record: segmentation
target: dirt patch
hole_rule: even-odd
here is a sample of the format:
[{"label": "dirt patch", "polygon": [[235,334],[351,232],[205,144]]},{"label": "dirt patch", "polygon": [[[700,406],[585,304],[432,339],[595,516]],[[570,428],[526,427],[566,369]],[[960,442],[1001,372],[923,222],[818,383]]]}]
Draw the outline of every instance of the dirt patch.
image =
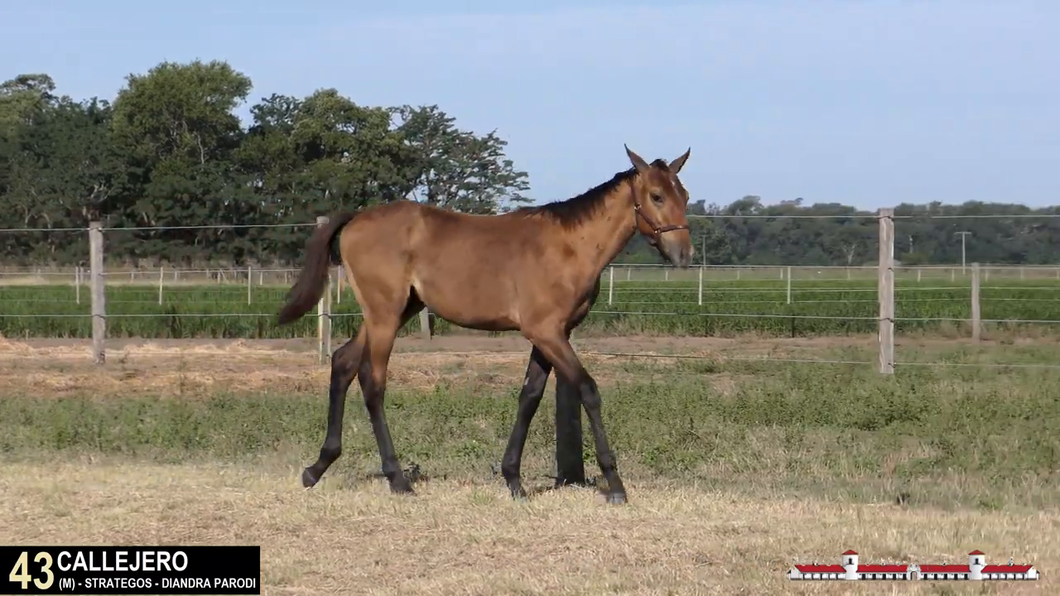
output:
[{"label": "dirt patch", "polygon": [[[656,484],[629,483],[631,502],[623,507],[605,506],[592,490],[574,488],[540,494],[526,503],[511,502],[500,483],[431,482],[418,485],[416,497],[393,497],[381,482],[326,482],[309,492],[296,485],[296,466],[241,467],[180,465],[170,466],[99,462],[51,464],[46,475],[31,465],[0,464],[0,540],[16,542],[30,536],[36,543],[197,544],[261,544],[263,594],[357,593],[362,594],[745,594],[832,593],[850,586],[813,582],[796,586],[784,576],[794,562],[837,562],[841,552],[851,547],[862,554],[862,561],[965,563],[968,551],[981,548],[992,562],[1034,563],[1043,574],[1041,581],[982,585],[983,590],[1008,594],[1053,593],[1060,585],[1054,566],[1060,558],[1060,516],[1054,511],[1010,513],[937,510],[745,496]],[[904,582],[902,593],[938,593],[938,582]],[[899,586],[889,582],[879,586],[889,592]]]},{"label": "dirt patch", "polygon": [[[0,385],[12,392],[57,396],[81,392],[113,396],[144,394],[195,396],[221,391],[244,392],[325,392],[329,381],[330,365],[318,363],[315,342],[304,340],[108,340],[106,365],[92,364],[90,342],[52,339],[20,341],[0,340]],[[399,338],[389,368],[389,386],[411,389],[429,389],[441,382],[517,387],[522,379],[532,346],[522,337],[456,337],[440,337],[427,341],[417,338]],[[811,350],[837,344],[833,341],[797,340],[784,342],[744,341],[704,338],[603,338],[576,340],[576,346],[602,385],[633,379],[641,373],[626,371],[632,355],[680,355],[718,358],[736,354],[766,355],[783,351]],[[655,358],[654,363],[662,367],[673,363],[673,358]],[[723,386],[732,379],[718,380]]]},{"label": "dirt patch", "polygon": [[[196,396],[219,391],[240,392],[326,392],[331,367],[318,361],[315,342],[308,340],[108,340],[106,365],[93,365],[89,341],[52,339],[17,341],[0,339],[0,386],[11,392],[51,396],[83,392],[114,396],[141,394]],[[647,374],[643,367],[667,367],[679,361],[674,355],[719,360],[776,358],[874,361],[875,337],[835,337],[804,339],[736,339],[673,337],[620,337],[612,338],[575,338],[574,345],[601,385],[633,380]],[[511,387],[521,384],[530,351],[529,341],[517,336],[495,338],[485,337],[441,336],[428,341],[409,337],[398,339],[389,370],[390,387],[427,390],[441,382]],[[951,340],[906,340],[899,343],[899,352],[952,349],[967,342]],[[735,387],[736,377],[720,374],[709,377],[715,388],[723,392]]]}]

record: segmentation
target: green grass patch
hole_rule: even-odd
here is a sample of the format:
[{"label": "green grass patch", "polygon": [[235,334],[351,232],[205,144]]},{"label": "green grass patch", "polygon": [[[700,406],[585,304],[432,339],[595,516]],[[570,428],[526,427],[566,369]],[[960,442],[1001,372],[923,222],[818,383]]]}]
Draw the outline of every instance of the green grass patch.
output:
[{"label": "green grass patch", "polygon": [[[747,333],[778,337],[799,337],[875,333],[878,308],[875,280],[795,281],[788,304],[786,280],[711,281],[704,284],[702,299],[696,282],[616,282],[610,304],[606,276],[603,289],[594,309],[578,330],[585,335],[620,335],[634,333],[661,335],[726,336]],[[288,288],[276,286],[252,286],[249,300],[246,286],[235,285],[165,286],[160,304],[158,288],[147,285],[112,285],[107,287],[108,334],[113,337],[171,338],[234,338],[259,339],[308,337],[316,335],[315,311],[290,326],[278,327],[274,320]],[[0,286],[0,335],[7,337],[91,337],[90,308],[87,287],[80,292],[80,304],[73,286],[47,285],[43,286]],[[921,282],[901,280],[896,289],[897,332],[906,333],[926,332],[947,335],[968,335],[965,323],[953,321],[970,318],[970,288],[967,281],[928,280]],[[1004,322],[1009,320],[1060,321],[1060,280],[1005,281],[983,284],[981,293],[982,319],[1003,321],[986,325],[987,331],[1030,331],[1029,325]],[[358,305],[347,289],[341,302],[333,303],[333,326],[336,336],[351,336],[360,322]],[[461,333],[461,329],[439,319],[434,330],[438,334]],[[416,317],[403,328],[402,334],[418,333],[420,323]],[[1037,333],[1054,326],[1038,324]]]},{"label": "green grass patch", "polygon": [[[714,364],[707,370],[677,370],[664,382],[637,382],[604,389],[604,420],[622,472],[628,477],[818,497],[892,501],[902,493],[910,504],[989,507],[1057,505],[1060,501],[1060,371],[906,368],[888,379],[862,367],[759,364]],[[280,454],[306,465],[315,458],[324,434],[327,397],[324,392],[291,396],[219,394],[205,399],[0,396],[0,452],[4,457],[22,459],[100,455],[173,462],[195,460],[240,462]],[[491,480],[491,467],[500,460],[514,419],[517,388],[479,389],[451,386],[424,393],[391,388],[387,396],[387,414],[402,465],[419,464],[426,475]],[[350,393],[343,456],[328,475],[361,477],[379,469],[378,453],[356,388]],[[530,481],[542,482],[552,472],[554,391],[552,384],[530,431],[523,472]],[[587,472],[597,473],[590,427],[584,423]],[[712,374],[739,375],[729,390],[714,389],[710,378]]]}]

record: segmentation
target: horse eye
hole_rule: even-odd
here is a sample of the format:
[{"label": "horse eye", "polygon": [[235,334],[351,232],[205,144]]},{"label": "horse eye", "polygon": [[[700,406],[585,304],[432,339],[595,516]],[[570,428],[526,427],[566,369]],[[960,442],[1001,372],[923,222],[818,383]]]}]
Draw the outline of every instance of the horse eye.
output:
[{"label": "horse eye", "polygon": [[651,196],[652,201],[660,205],[663,203],[663,198],[661,194],[656,193],[652,193]]}]

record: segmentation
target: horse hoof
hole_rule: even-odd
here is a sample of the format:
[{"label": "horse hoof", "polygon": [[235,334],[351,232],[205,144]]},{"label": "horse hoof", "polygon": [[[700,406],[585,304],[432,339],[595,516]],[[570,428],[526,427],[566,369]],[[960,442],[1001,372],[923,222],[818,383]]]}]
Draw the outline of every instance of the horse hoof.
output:
[{"label": "horse hoof", "polygon": [[625,492],[613,492],[608,495],[607,501],[609,504],[618,505],[624,504],[627,502],[627,498]]},{"label": "horse hoof", "polygon": [[520,485],[514,488],[510,487],[510,493],[513,500],[519,502],[524,502],[528,501],[528,496],[524,489]]},{"label": "horse hoof", "polygon": [[306,489],[312,488],[320,479],[315,477],[311,473],[309,468],[307,468],[303,471],[301,479],[303,486]]},{"label": "horse hoof", "polygon": [[391,492],[397,494],[406,494],[410,495],[415,494],[410,484],[407,479],[402,482],[395,482],[390,485]]}]

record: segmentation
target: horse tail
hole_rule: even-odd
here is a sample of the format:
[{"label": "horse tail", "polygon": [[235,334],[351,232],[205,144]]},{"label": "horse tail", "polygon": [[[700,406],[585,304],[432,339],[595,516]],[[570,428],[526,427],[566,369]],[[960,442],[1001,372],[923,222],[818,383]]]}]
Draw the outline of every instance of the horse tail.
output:
[{"label": "horse tail", "polygon": [[296,320],[304,315],[321,299],[327,282],[329,265],[333,263],[333,240],[340,230],[356,216],[353,212],[340,214],[330,217],[328,223],[315,229],[306,243],[304,264],[295,283],[288,292],[286,302],[279,312],[278,325],[285,325]]}]

